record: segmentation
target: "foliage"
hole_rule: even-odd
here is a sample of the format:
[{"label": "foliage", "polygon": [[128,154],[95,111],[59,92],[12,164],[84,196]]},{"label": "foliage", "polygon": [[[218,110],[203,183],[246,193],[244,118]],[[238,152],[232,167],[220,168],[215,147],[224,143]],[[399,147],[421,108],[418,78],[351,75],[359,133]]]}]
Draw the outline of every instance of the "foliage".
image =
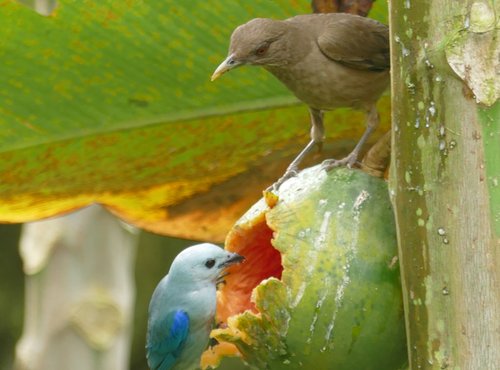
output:
[{"label": "foliage", "polygon": [[[162,233],[219,239],[236,216],[259,196],[258,191],[250,195],[240,190],[250,172],[270,161],[278,163],[300,149],[299,142],[307,142],[308,111],[302,107],[291,107],[298,102],[271,75],[257,68],[243,68],[215,83],[209,81],[210,74],[226,54],[229,35],[235,26],[257,16],[283,18],[311,11],[307,1],[261,0],[252,2],[208,1],[77,1],[61,0],[52,15],[44,17],[13,1],[1,2],[0,7],[0,56],[2,63],[0,88],[0,221],[23,222],[71,210],[93,202],[106,204],[123,217],[142,226]],[[336,125],[328,125],[330,137],[355,137],[363,127],[360,115],[354,116],[359,122],[356,129],[352,129],[351,115],[343,111],[331,116]],[[218,209],[220,193],[209,197],[195,207],[171,209],[238,175],[240,179],[222,189],[222,193],[231,193],[231,200]],[[201,224],[215,209],[220,213],[211,223],[215,231],[204,236]],[[263,188],[280,175],[280,169],[274,169],[255,186]],[[385,19],[386,4],[379,0],[371,15]]]}]

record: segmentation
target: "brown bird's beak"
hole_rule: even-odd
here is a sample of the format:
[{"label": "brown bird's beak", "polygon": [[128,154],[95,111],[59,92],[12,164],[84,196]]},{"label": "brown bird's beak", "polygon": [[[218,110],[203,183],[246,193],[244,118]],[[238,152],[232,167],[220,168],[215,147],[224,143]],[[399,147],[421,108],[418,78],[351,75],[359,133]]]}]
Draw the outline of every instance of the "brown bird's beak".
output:
[{"label": "brown bird's beak", "polygon": [[243,64],[243,63],[234,59],[234,54],[231,54],[218,66],[211,77],[211,81],[213,81],[219,77],[226,72],[230,70]]}]

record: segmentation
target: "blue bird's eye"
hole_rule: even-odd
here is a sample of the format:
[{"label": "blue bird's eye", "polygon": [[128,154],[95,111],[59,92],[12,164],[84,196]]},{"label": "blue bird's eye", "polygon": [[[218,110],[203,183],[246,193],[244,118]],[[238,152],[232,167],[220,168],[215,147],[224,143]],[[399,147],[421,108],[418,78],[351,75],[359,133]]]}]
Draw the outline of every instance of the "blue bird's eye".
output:
[{"label": "blue bird's eye", "polygon": [[205,266],[210,269],[211,268],[215,265],[215,260],[213,259],[209,259],[205,262]]}]

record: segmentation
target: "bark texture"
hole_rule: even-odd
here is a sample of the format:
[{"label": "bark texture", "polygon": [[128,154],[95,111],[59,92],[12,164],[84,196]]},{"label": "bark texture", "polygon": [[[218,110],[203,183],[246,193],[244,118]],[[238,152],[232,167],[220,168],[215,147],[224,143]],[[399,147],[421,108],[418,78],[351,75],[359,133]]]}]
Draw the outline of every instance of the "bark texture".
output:
[{"label": "bark texture", "polygon": [[[392,139],[391,194],[395,208],[400,252],[409,354],[411,369],[430,369],[493,370],[500,369],[500,198],[498,189],[500,177],[500,123],[497,85],[499,78],[499,31],[494,14],[500,14],[497,1],[413,1],[391,2],[390,17],[391,24],[393,124]],[[472,62],[471,54],[482,56]]]}]

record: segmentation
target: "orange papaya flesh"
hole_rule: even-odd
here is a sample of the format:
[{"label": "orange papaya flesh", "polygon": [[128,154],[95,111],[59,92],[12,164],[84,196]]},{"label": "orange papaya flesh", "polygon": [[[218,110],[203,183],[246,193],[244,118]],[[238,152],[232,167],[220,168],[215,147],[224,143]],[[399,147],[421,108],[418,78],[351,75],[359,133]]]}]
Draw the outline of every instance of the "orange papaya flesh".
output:
[{"label": "orange papaya flesh", "polygon": [[273,230],[266,224],[265,213],[262,213],[247,223],[236,227],[231,231],[226,240],[226,250],[245,256],[245,261],[242,265],[233,266],[227,270],[228,274],[225,278],[225,283],[219,288],[216,321],[220,326],[227,322],[228,317],[241,313],[247,310],[257,313],[254,303],[251,299],[253,289],[266,279],[272,277],[281,279],[283,268],[281,261],[281,254],[272,245]]}]

